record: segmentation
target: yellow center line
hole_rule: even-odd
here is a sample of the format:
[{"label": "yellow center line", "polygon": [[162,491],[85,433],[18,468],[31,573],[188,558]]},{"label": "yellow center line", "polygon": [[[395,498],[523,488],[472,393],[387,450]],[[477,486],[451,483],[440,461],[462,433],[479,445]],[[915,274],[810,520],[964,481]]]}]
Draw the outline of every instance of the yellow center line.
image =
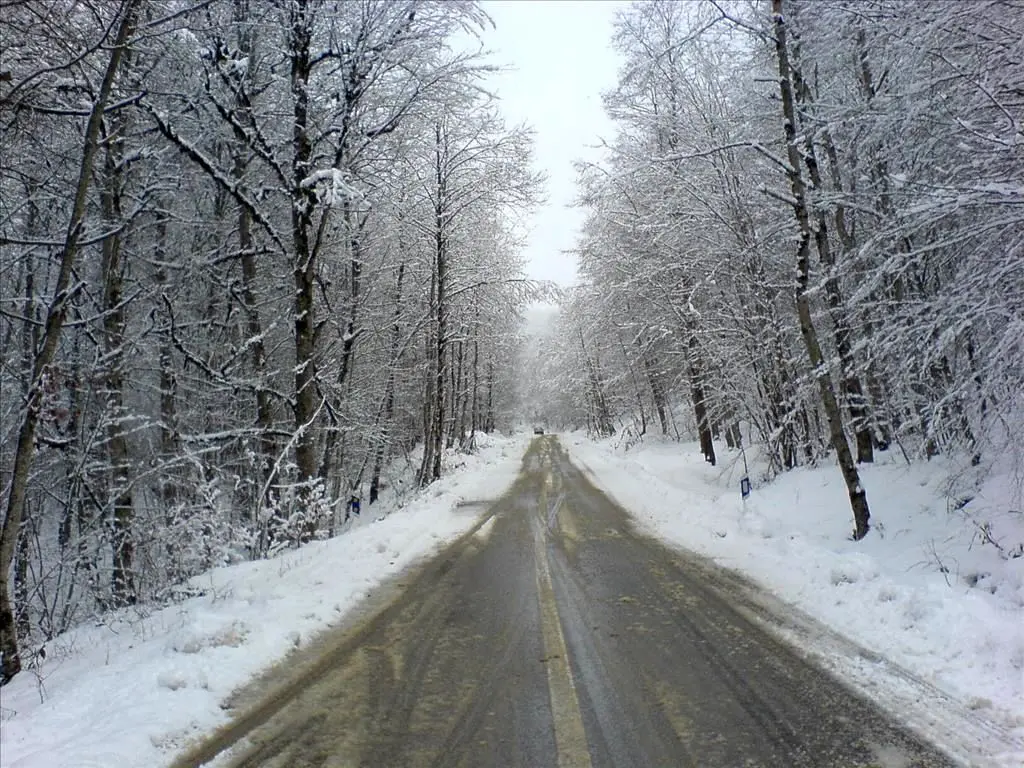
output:
[{"label": "yellow center line", "polygon": [[[591,760],[581,713],[573,679],[550,574],[542,525],[539,520],[534,520],[536,578],[539,598],[541,625],[546,667],[555,734],[558,768],[592,768]],[[546,493],[542,493],[542,508],[546,501]]]}]

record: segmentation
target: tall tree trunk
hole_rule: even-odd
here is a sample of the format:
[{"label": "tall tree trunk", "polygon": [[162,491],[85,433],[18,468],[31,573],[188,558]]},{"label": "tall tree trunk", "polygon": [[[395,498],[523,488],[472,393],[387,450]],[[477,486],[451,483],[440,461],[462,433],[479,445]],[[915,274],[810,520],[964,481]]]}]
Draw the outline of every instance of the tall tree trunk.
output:
[{"label": "tall tree trunk", "polygon": [[636,401],[640,420],[640,437],[645,436],[647,429],[647,417],[646,404],[644,398],[644,387],[640,384],[640,379],[636,371],[636,365],[629,358],[627,352],[625,343],[622,338],[622,332],[620,327],[616,323],[616,338],[618,342],[624,365],[629,372],[631,380],[633,384],[633,394]]},{"label": "tall tree trunk", "polygon": [[[312,170],[312,146],[308,124],[310,75],[311,71],[310,52],[313,16],[308,0],[292,0],[290,7],[290,31],[289,48],[293,118],[292,198],[291,202],[294,296],[294,324],[295,358],[294,389],[295,456],[301,502],[304,506],[311,501],[317,476],[316,445],[314,426],[318,411],[315,354],[315,261],[310,237],[316,201],[315,189],[307,182]],[[303,532],[303,539],[313,538],[317,523],[314,514],[309,514]]]},{"label": "tall tree trunk", "polygon": [[[180,446],[177,411],[177,379],[173,358],[173,341],[170,331],[170,317],[159,335],[159,350],[158,354],[160,409],[160,446],[161,462],[171,462],[179,454]],[[154,277],[157,289],[165,296],[170,287],[166,260],[167,215],[162,210],[158,215],[157,230],[156,272]],[[164,471],[160,480],[161,497],[166,514],[172,510],[178,499],[179,481],[171,472]]]},{"label": "tall tree trunk", "polygon": [[[340,411],[344,395],[354,363],[355,355],[355,344],[358,337],[357,325],[361,292],[363,259],[362,246],[362,232],[363,222],[355,223],[350,200],[346,198],[342,207],[343,226],[348,235],[349,254],[348,305],[348,315],[342,339],[341,357],[335,384],[338,397],[334,411]],[[340,465],[338,445],[340,434],[336,414],[332,419],[332,427],[327,432],[319,476],[326,483],[330,482],[332,467],[336,464]],[[340,482],[334,482],[332,486],[332,502],[337,502],[339,498]]]},{"label": "tall tree trunk", "polygon": [[658,369],[657,359],[651,349],[638,338],[636,343],[641,350],[641,356],[645,373],[652,395],[653,402],[659,421],[660,428],[663,435],[668,435],[670,430],[667,398],[662,380],[661,373]]},{"label": "tall tree trunk", "polygon": [[468,370],[466,358],[466,341],[462,338],[458,344],[458,408],[457,429],[457,441],[461,449],[465,447],[467,428],[468,404]]},{"label": "tall tree trunk", "polygon": [[[24,298],[22,314],[24,318],[21,329],[22,359],[22,395],[27,401],[32,385],[33,358],[39,346],[38,315],[38,304],[35,292],[35,258],[32,250],[28,250],[20,264],[24,272]],[[27,509],[19,537],[15,558],[13,591],[14,595],[14,609],[17,621],[17,631],[21,637],[28,637],[31,627],[29,604],[28,570],[30,529],[35,527]],[[38,209],[32,189],[26,189],[26,197],[29,201],[25,233],[30,237],[38,237],[37,226]]]},{"label": "tall tree trunk", "polygon": [[593,420],[596,433],[602,437],[614,435],[616,430],[612,421],[612,417],[604,393],[604,384],[597,361],[591,358],[586,348],[582,330],[578,328],[578,335],[584,360],[588,375],[590,399],[593,410]]},{"label": "tall tree trunk", "polygon": [[484,416],[484,426],[483,431],[488,434],[494,431],[496,427],[496,419],[494,407],[494,360],[488,360],[487,375],[487,387],[486,408]]},{"label": "tall tree trunk", "polygon": [[251,232],[251,218],[247,209],[240,205],[238,212],[239,243],[241,252],[242,291],[241,295],[244,306],[245,319],[253,373],[256,382],[255,393],[258,468],[259,474],[257,479],[258,487],[266,489],[267,498],[256,499],[256,507],[265,506],[272,502],[270,489],[273,485],[277,450],[273,434],[273,408],[268,383],[267,357],[257,296],[257,271],[255,247]]},{"label": "tall tree trunk", "polygon": [[[862,463],[873,463],[873,439],[867,399],[856,371],[852,338],[853,334],[836,271],[836,260],[832,250],[825,209],[819,209],[815,215],[814,239],[820,262],[825,272],[824,286],[827,304],[834,331],[836,348],[839,355],[841,372],[840,388],[849,409],[857,447],[857,462]],[[803,160],[808,172],[811,190],[824,190],[811,125],[801,124],[804,147]],[[800,72],[797,61],[790,61],[790,68],[794,84],[795,98],[794,109],[799,118],[802,114],[795,108],[798,103],[809,105],[812,101],[810,89]],[[845,208],[841,205],[835,205],[835,216],[840,237],[853,249],[845,224]],[[832,164],[837,192],[841,192],[837,155]],[[825,131],[824,139],[827,147],[831,145],[831,136]]]},{"label": "tall tree trunk", "polygon": [[432,461],[427,482],[439,479],[441,475],[445,419],[445,403],[446,399],[445,384],[447,353],[447,328],[448,318],[447,295],[448,270],[447,257],[447,241],[442,222],[442,208],[437,212],[438,226],[436,233],[436,273],[437,277],[436,308],[436,359],[432,442],[433,442]]},{"label": "tall tree trunk", "polygon": [[836,397],[831,375],[825,363],[813,322],[808,292],[810,272],[810,242],[813,235],[807,198],[807,189],[800,170],[802,164],[798,142],[793,76],[790,68],[786,24],[782,0],[772,0],[780,89],[789,167],[787,171],[794,201],[793,210],[800,232],[800,238],[797,256],[797,279],[795,299],[801,333],[818,386],[828,422],[831,439],[847,488],[855,525],[853,537],[858,541],[868,533],[870,516],[866,493],[860,482],[859,474],[843,429],[842,416]]},{"label": "tall tree trunk", "polygon": [[17,632],[22,637],[28,638],[31,630],[31,619],[29,607],[29,580],[28,576],[29,552],[29,538],[36,533],[31,516],[27,514],[19,536],[15,560],[13,585]]},{"label": "tall tree trunk", "polygon": [[433,416],[436,398],[436,308],[436,291],[437,287],[436,272],[432,268],[428,302],[431,321],[424,335],[425,345],[424,350],[424,358],[426,362],[426,376],[423,386],[422,429],[424,445],[424,453],[417,477],[417,482],[422,485],[427,482],[425,476],[427,472],[426,468],[432,465],[432,454],[434,446],[432,435]]},{"label": "tall tree trunk", "polygon": [[[257,470],[256,487],[266,490],[266,498],[256,499],[252,512],[253,523],[258,519],[258,508],[272,504],[272,487],[277,450],[273,434],[273,408],[267,380],[267,355],[258,303],[258,275],[256,245],[252,233],[252,215],[246,206],[237,203],[237,223],[242,285],[241,295],[245,320],[245,328],[255,383],[255,396],[257,439]],[[234,0],[233,19],[236,30],[239,56],[254,62],[256,41],[249,17],[249,0]],[[251,126],[255,122],[250,100],[242,95],[251,92],[254,67],[249,66],[242,69],[235,107],[240,114],[242,125]],[[251,157],[247,136],[237,132],[232,147],[232,177],[237,184],[243,180]]]},{"label": "tall tree trunk", "polygon": [[402,286],[406,264],[402,263],[398,268],[396,278],[394,306],[391,337],[390,363],[386,381],[383,408],[380,426],[381,431],[375,447],[373,469],[370,483],[369,504],[375,503],[379,495],[380,479],[384,458],[389,447],[394,411],[394,393],[396,377],[396,369],[400,359],[401,316],[402,310]]},{"label": "tall tree trunk", "polygon": [[102,212],[106,229],[115,233],[104,240],[102,246],[104,361],[105,370],[104,383],[106,402],[106,444],[109,466],[109,486],[112,497],[112,507],[108,522],[113,563],[111,588],[112,606],[117,607],[133,604],[137,599],[134,583],[133,501],[130,454],[125,425],[129,417],[125,405],[125,342],[126,313],[123,284],[125,270],[123,234],[126,226],[122,208],[124,139],[126,126],[122,111],[118,111],[112,118],[106,142],[103,185],[100,191]]},{"label": "tall tree trunk", "polygon": [[705,385],[705,378],[702,354],[695,334],[690,332],[687,347],[687,355],[690,378],[692,398],[701,452],[706,462],[715,467],[716,461],[711,426],[708,414]]},{"label": "tall tree trunk", "polygon": [[433,362],[433,385],[430,393],[431,407],[426,436],[424,456],[419,475],[419,482],[421,486],[440,478],[444,442],[447,362],[448,286],[448,212],[446,208],[448,202],[447,187],[447,151],[445,130],[440,122],[435,125],[434,234],[434,260],[433,271],[434,285],[433,306],[435,329],[434,348],[430,351]]},{"label": "tall tree trunk", "polygon": [[459,349],[461,342],[455,341],[449,345],[448,355],[449,359],[448,372],[449,376],[448,389],[448,402],[446,408],[448,414],[445,427],[446,434],[445,443],[446,448],[450,449],[455,445],[456,435],[456,428],[460,399],[460,375],[459,362],[460,358]]},{"label": "tall tree trunk", "polygon": [[480,406],[479,401],[479,329],[479,304],[475,308],[475,316],[473,338],[472,376],[471,405],[470,442],[473,443],[478,428],[479,420],[478,415]]},{"label": "tall tree trunk", "polygon": [[48,308],[42,342],[35,357],[32,373],[32,385],[28,394],[19,431],[3,526],[0,530],[0,684],[4,684],[21,670],[21,661],[13,611],[10,600],[8,578],[24,511],[28,480],[35,448],[35,437],[42,405],[42,387],[54,358],[69,304],[77,289],[71,286],[74,265],[79,252],[87,204],[87,198],[103,116],[126,45],[132,31],[139,0],[127,0],[121,7],[121,18],[96,100],[92,106],[84,137],[81,161],[71,215],[63,246],[59,255],[59,269],[52,300]]},{"label": "tall tree trunk", "polygon": [[[159,479],[159,492],[165,526],[170,535],[164,535],[168,567],[172,581],[176,583],[190,575],[180,568],[182,544],[177,534],[178,524],[182,510],[179,496],[184,487],[183,478],[173,464],[180,455],[180,438],[178,430],[177,397],[177,380],[173,355],[172,313],[168,309],[166,321],[158,333],[158,352],[160,419],[160,440],[159,461],[162,466]],[[154,278],[156,289],[163,297],[166,304],[170,305],[168,294],[171,288],[167,266],[167,212],[161,208],[157,215],[156,232],[156,250],[153,259],[157,266]]]}]

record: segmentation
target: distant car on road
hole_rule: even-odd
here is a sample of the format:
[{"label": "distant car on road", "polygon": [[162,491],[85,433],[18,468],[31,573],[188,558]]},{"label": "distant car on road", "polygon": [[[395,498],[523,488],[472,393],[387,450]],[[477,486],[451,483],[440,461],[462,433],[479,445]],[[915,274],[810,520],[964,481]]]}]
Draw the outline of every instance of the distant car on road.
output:
[{"label": "distant car on road", "polygon": [[543,435],[545,432],[544,428],[540,426],[534,426],[533,431],[534,435]]}]

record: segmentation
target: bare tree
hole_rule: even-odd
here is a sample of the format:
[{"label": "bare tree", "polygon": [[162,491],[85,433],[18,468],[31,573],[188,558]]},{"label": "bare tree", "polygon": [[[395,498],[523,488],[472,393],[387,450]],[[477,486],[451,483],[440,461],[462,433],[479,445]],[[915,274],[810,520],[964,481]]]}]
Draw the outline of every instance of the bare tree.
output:
[{"label": "bare tree", "polygon": [[112,34],[110,50],[100,87],[91,106],[82,144],[80,168],[71,215],[59,256],[60,268],[46,315],[43,336],[32,363],[31,383],[23,406],[24,410],[19,431],[3,526],[0,530],[0,667],[0,683],[10,680],[21,668],[17,632],[9,596],[8,576],[24,512],[25,497],[35,446],[35,439],[51,364],[55,357],[71,296],[80,287],[72,284],[73,271],[85,232],[87,197],[92,178],[103,118],[135,21],[139,3],[135,0],[123,0],[108,32]]}]

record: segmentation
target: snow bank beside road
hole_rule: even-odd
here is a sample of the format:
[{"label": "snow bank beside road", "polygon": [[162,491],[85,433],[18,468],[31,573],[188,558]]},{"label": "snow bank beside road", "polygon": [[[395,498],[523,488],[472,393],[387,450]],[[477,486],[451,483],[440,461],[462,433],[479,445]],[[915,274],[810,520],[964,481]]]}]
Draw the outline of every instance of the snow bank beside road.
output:
[{"label": "snow bank beside road", "polygon": [[[831,650],[818,649],[818,654],[863,688],[878,688],[867,693],[891,706],[895,683],[886,687],[884,679],[897,664],[960,703],[962,710],[1002,726],[992,736],[992,758],[998,765],[1024,766],[1024,558],[1001,559],[992,544],[983,544],[959,514],[949,512],[942,490],[948,471],[938,462],[910,467],[891,463],[861,469],[872,512],[873,530],[863,542],[851,542],[852,519],[843,482],[837,467],[795,470],[754,491],[744,506],[739,494],[739,471],[708,466],[693,445],[652,442],[622,452],[608,442],[597,444],[574,435],[564,440],[571,456],[649,532],[753,577],[773,594],[882,657],[873,664],[862,659],[843,665]],[[974,747],[989,737],[980,725]],[[1012,534],[1024,539],[1023,519]],[[931,733],[939,741],[956,734]],[[1009,750],[998,734],[1011,736]]]},{"label": "snow bank beside road", "polygon": [[190,582],[204,594],[142,617],[127,611],[102,626],[83,626],[54,640],[36,673],[25,671],[0,693],[0,764],[5,768],[148,768],[169,763],[175,752],[189,740],[227,720],[221,704],[232,691],[345,614],[381,582],[468,530],[479,516],[480,508],[458,509],[459,502],[497,499],[511,484],[518,473],[527,438],[506,439],[481,436],[479,454],[450,456],[453,471],[402,508],[376,523],[371,520],[387,509],[364,507],[364,519],[349,533],[328,541],[314,543],[272,559],[216,569]]}]

